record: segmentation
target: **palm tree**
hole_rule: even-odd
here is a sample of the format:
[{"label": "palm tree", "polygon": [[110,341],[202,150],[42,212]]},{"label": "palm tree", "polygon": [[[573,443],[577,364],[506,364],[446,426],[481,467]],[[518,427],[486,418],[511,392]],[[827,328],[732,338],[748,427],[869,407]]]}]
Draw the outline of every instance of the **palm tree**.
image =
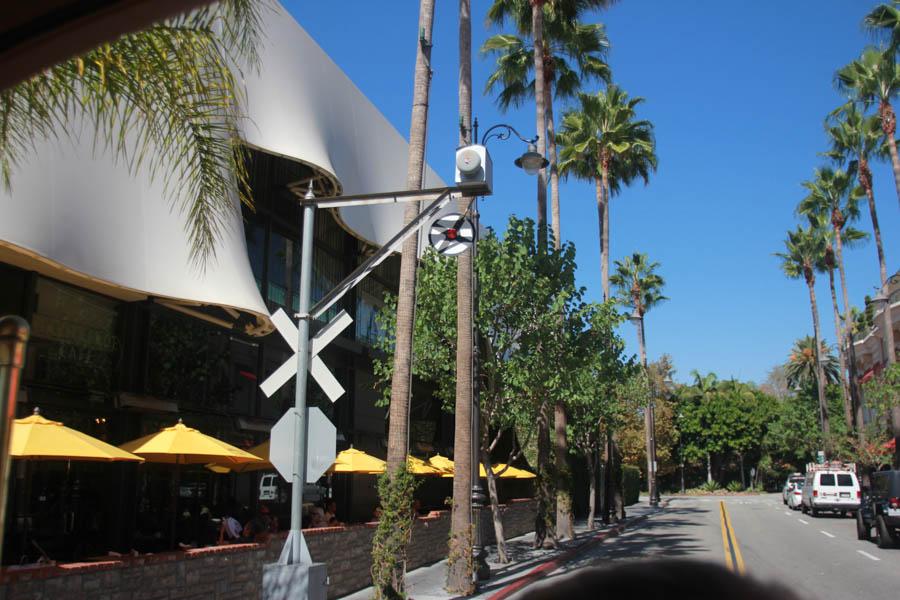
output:
[{"label": "palm tree", "polygon": [[636,177],[646,178],[649,171],[655,170],[657,164],[652,124],[645,120],[635,120],[635,107],[645,100],[641,96],[629,99],[626,92],[617,85],[608,85],[605,91],[594,94],[579,93],[581,110],[567,112],[563,119],[560,140],[563,147],[561,151],[563,173],[595,180],[602,260],[601,277],[604,301],[610,298],[609,258],[609,191],[614,180],[616,190],[621,183],[628,183]]},{"label": "palm tree", "polygon": [[[849,389],[851,402],[845,404],[848,429],[852,431],[854,409],[859,402],[859,397],[855,373],[855,350],[851,341],[853,323],[847,290],[843,256],[843,241],[842,230],[846,223],[858,220],[860,215],[858,200],[862,195],[862,188],[853,186],[852,176],[841,169],[822,168],[815,170],[816,177],[812,180],[801,184],[810,192],[799,204],[797,212],[809,216],[812,225],[818,225],[827,220],[831,222],[833,229],[833,237],[841,283],[845,314],[843,334],[838,336],[838,345],[846,336],[850,361],[850,378]],[[828,238],[822,238],[826,240],[825,268],[828,268]],[[852,234],[857,237],[857,233]]]},{"label": "palm tree", "polygon": [[856,167],[858,184],[864,189],[867,198],[876,246],[882,285],[887,281],[887,273],[880,228],[874,198],[871,171],[868,162],[870,158],[886,159],[889,155],[888,145],[880,129],[880,118],[875,115],[866,116],[854,102],[848,102],[831,113],[825,123],[825,129],[830,141],[831,150],[823,154],[834,160],[838,166],[848,165],[848,173]]},{"label": "palm tree", "polygon": [[[605,59],[609,45],[603,24],[567,24],[551,11],[545,15],[543,48],[546,86],[545,110],[547,123],[551,198],[551,219],[555,248],[562,244],[556,148],[552,99],[563,100],[574,97],[584,82],[593,79],[607,82],[611,73]],[[504,113],[510,106],[518,107],[535,94],[535,82],[531,78],[535,49],[528,38],[507,34],[498,34],[487,39],[481,49],[482,54],[497,55],[497,68],[486,81],[485,94],[497,92],[496,103]]]},{"label": "palm tree", "polygon": [[817,381],[818,375],[818,365],[819,356],[823,357],[823,373],[826,384],[836,384],[839,380],[839,371],[838,360],[830,352],[827,344],[823,343],[817,352],[815,338],[810,336],[805,336],[800,338],[795,342],[790,354],[789,359],[784,366],[788,386],[795,389],[810,381]]},{"label": "palm tree", "polygon": [[[544,61],[547,96],[545,102],[550,160],[551,214],[555,249],[561,248],[561,232],[556,145],[553,129],[552,95],[558,99],[572,97],[583,81],[589,78],[608,80],[610,71],[604,60],[608,44],[602,25],[569,24],[559,19],[555,13],[548,11],[545,15]],[[519,106],[529,97],[534,96],[535,84],[529,78],[534,59],[535,47],[529,45],[518,36],[499,34],[488,39],[482,47],[482,53],[498,54],[497,69],[487,80],[485,95],[500,87],[497,102],[503,112],[511,106]],[[569,486],[562,474],[558,488],[557,511],[557,536],[574,538],[574,521],[570,507],[571,503],[567,490]],[[566,437],[566,412],[561,402],[557,402],[554,411],[555,446],[557,467],[560,474],[566,473],[568,451]]]},{"label": "palm tree", "polygon": [[[550,90],[545,73],[545,47],[543,29],[545,13],[545,5],[559,22],[562,29],[573,28],[583,13],[592,9],[606,9],[618,0],[495,0],[488,12],[487,21],[500,26],[509,17],[516,23],[520,35],[532,35],[533,47],[542,51],[534,53],[534,90],[536,102],[536,130],[538,137],[538,152],[547,157],[548,151],[552,177],[556,182],[556,150],[552,120],[548,123],[545,112],[550,100]],[[538,173],[537,190],[537,222],[540,247],[546,248],[546,173],[542,170]],[[541,472],[546,472],[545,466],[549,463],[549,449],[545,441],[549,434],[549,423],[544,423],[549,410],[540,410],[541,417],[538,424],[538,465]],[[555,410],[557,457],[565,456],[565,413],[558,405]],[[554,197],[558,205],[554,210],[555,230],[559,230],[558,188],[554,186]],[[537,527],[534,542],[535,546],[543,544],[542,528]],[[560,233],[556,231],[556,248],[560,243]],[[537,519],[541,520],[543,516],[539,508]],[[571,524],[571,513],[566,520]],[[555,536],[550,541],[555,545]]]},{"label": "palm tree", "polygon": [[863,26],[868,32],[879,38],[886,38],[889,43],[889,50],[896,51],[900,46],[900,2],[893,0],[890,4],[886,3],[882,3],[874,8],[864,17]]},{"label": "palm tree", "polygon": [[[472,419],[477,417],[473,400],[473,250],[459,255],[457,259],[457,318],[456,397],[455,404],[453,501],[451,516],[450,551],[448,556],[447,589],[457,594],[468,595],[474,591],[474,579],[469,572],[469,565],[473,564],[473,548],[469,533],[472,525]],[[471,29],[470,0],[459,0],[459,82],[460,146],[471,144],[472,107],[471,46]],[[460,214],[470,213],[474,197],[464,197],[459,200]]]},{"label": "palm tree", "polygon": [[[845,421],[849,431],[853,431],[854,408],[859,412],[859,398],[855,387],[851,388],[847,375],[848,361],[844,353],[842,340],[846,338],[841,333],[841,321],[834,280],[834,271],[837,265],[833,242],[835,238],[835,234],[830,218],[829,213],[808,214],[809,223],[824,237],[826,244],[824,265],[829,277],[829,285],[832,299],[833,317],[835,329],[840,369],[839,373],[845,413]],[[853,227],[844,227],[842,234],[842,242],[848,246],[853,246],[867,238],[867,234]],[[852,343],[852,338],[847,338],[848,345]],[[855,378],[855,368],[850,370]]]},{"label": "palm tree", "polygon": [[861,57],[838,71],[835,76],[835,82],[838,89],[851,95],[852,99],[861,103],[866,107],[877,102],[883,136],[887,143],[893,169],[898,199],[900,203],[900,161],[894,136],[896,131],[896,115],[890,102],[900,91],[900,68],[895,61],[893,51],[883,52],[870,47],[862,53]]},{"label": "palm tree", "polygon": [[[788,238],[784,241],[786,252],[773,254],[781,258],[781,269],[786,276],[791,279],[797,279],[803,277],[808,287],[815,334],[816,347],[821,347],[821,337],[816,299],[814,287],[815,281],[815,272],[824,269],[825,241],[821,234],[811,226],[805,229],[798,226],[796,231],[788,231]],[[826,445],[830,444],[830,426],[825,395],[823,366],[818,359],[816,364],[818,397],[821,428]]]},{"label": "palm tree", "polygon": [[[545,48],[544,37],[544,18],[549,11],[562,29],[573,26],[587,10],[606,9],[619,0],[495,0],[487,12],[487,21],[494,25],[502,25],[508,17],[516,24],[519,34],[523,36],[531,35],[533,48]],[[555,173],[555,140],[550,139],[546,113],[550,91],[545,70],[547,66],[545,52],[533,52],[534,62],[534,85],[536,105],[536,130],[539,137],[538,144],[538,152],[547,157],[551,162],[551,174]],[[543,170],[538,175],[538,188],[537,201],[538,207],[537,224],[545,244],[546,230],[546,175]]]},{"label": "palm tree", "polygon": [[236,130],[242,114],[243,94],[241,76],[234,65],[258,66],[257,48],[260,38],[260,3],[253,0],[227,0],[134,32],[49,68],[0,93],[0,175],[8,189],[13,185],[11,170],[34,150],[34,140],[78,135],[83,122],[92,126],[97,145],[110,152],[115,161],[124,161],[133,174],[144,165],[152,176],[162,176],[171,201],[185,216],[192,243],[191,260],[202,270],[215,253],[215,244],[233,207],[231,200],[234,196],[251,205],[244,158]]},{"label": "palm tree", "polygon": [[[668,299],[660,293],[665,284],[664,279],[653,271],[661,265],[657,262],[649,262],[647,255],[635,252],[631,257],[626,256],[623,261],[615,261],[616,272],[610,279],[617,289],[619,303],[632,309],[632,316],[637,327],[641,362],[646,371],[647,365],[644,329],[644,316],[651,308]],[[648,466],[648,489],[651,503],[658,502],[658,491],[656,487],[654,465],[656,459],[654,431],[652,398],[649,398],[645,412],[645,430]]]},{"label": "palm tree", "polygon": [[[694,382],[689,392],[696,400],[698,404],[709,405],[715,395],[719,393],[719,387],[720,383],[716,374],[712,371],[703,377],[698,370],[694,369],[690,372],[694,377]],[[707,468],[707,482],[711,484],[713,480],[711,454],[707,446],[706,458]]]},{"label": "palm tree", "polygon": [[[398,291],[394,364],[391,379],[386,471],[393,479],[400,468],[406,464],[408,452],[409,410],[412,369],[412,357],[418,236],[416,232],[403,241]],[[414,79],[414,87],[407,172],[407,190],[420,190],[422,186],[431,74],[430,64],[434,15],[434,0],[421,0]],[[375,581],[376,597],[403,594],[406,547],[398,548],[397,567],[390,575],[389,581]],[[418,202],[408,202],[404,210],[404,225],[409,224],[419,214]],[[373,552],[384,549],[378,547],[383,541],[376,535],[373,541]]]}]

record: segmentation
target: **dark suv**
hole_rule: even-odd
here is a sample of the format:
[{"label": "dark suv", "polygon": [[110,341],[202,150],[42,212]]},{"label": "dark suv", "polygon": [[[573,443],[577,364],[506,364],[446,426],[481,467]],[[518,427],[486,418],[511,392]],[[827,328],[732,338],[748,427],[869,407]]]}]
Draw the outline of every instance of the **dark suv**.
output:
[{"label": "dark suv", "polygon": [[878,546],[882,548],[888,548],[900,544],[900,470],[875,472],[871,474],[871,487],[863,490],[860,507],[856,514],[858,539],[866,540],[870,539],[871,528],[875,526]]}]

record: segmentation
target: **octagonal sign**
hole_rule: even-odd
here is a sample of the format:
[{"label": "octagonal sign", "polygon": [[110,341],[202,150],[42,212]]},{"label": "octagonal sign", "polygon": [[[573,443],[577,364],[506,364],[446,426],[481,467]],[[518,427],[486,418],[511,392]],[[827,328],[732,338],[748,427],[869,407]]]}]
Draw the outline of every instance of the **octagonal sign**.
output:
[{"label": "octagonal sign", "polygon": [[[318,407],[307,408],[307,420],[306,483],[312,483],[318,480],[334,462],[336,454],[336,428]],[[293,475],[294,451],[294,421],[298,409],[292,408],[286,412],[272,428],[271,433],[269,460],[286,481],[292,481]]]}]

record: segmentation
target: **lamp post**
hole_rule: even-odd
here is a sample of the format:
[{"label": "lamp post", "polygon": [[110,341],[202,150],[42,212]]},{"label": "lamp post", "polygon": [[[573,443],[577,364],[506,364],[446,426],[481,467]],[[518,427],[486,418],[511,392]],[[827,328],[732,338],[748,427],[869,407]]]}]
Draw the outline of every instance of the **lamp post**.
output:
[{"label": "lamp post", "polygon": [[[891,306],[889,291],[890,284],[893,278],[889,278],[872,300],[877,312],[881,308],[884,332],[881,337],[883,341],[884,364],[890,366],[896,362],[895,349],[890,347],[893,337]],[[895,406],[891,408],[892,436],[896,445],[892,465],[894,469],[900,468],[900,407]],[[886,286],[888,290],[886,294],[885,290]]]},{"label": "lamp post", "polygon": [[[653,507],[658,506],[659,498],[656,475],[657,469],[655,438],[655,426],[653,400],[651,396],[647,401],[647,406],[645,412],[645,422],[647,442],[648,483],[649,503]],[[633,311],[628,320],[638,328],[639,341],[642,353],[642,365],[646,375],[647,367],[643,321],[643,314],[636,303]]]},{"label": "lamp post", "polygon": [[[479,352],[477,318],[479,280],[476,267],[477,245],[479,237],[479,228],[478,195],[472,201],[473,232],[472,259],[472,300],[473,354],[472,399],[473,403],[471,425],[472,450],[471,454],[472,500],[473,522],[475,529],[475,538],[473,544],[473,554],[475,561],[475,580],[489,579],[490,570],[486,563],[484,545],[480,517],[485,504],[486,497],[480,483],[479,471],[480,461],[480,409],[479,386]],[[525,139],[512,126],[505,124],[497,124],[485,131],[480,143],[483,147],[489,139],[495,138],[502,140],[509,139],[513,134],[528,145],[526,152],[514,161],[515,166],[523,169],[529,175],[535,175],[550,162],[537,152],[535,144],[538,138]],[[478,140],[478,121],[475,117],[473,124],[473,139]]]}]

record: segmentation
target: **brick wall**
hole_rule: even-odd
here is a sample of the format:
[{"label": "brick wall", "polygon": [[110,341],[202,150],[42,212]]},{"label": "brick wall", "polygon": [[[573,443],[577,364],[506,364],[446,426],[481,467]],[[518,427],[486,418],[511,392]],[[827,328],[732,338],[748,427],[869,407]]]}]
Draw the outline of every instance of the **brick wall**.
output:
[{"label": "brick wall", "polygon": [[[260,599],[263,564],[277,562],[286,536],[284,532],[263,543],[231,545],[134,557],[125,556],[107,561],[21,568],[5,566],[0,572],[0,598],[7,600],[65,600],[130,598],[134,600],[163,600],[187,598]],[[371,585],[371,546],[376,526],[372,523],[357,526],[303,530],[313,561],[327,563],[329,580],[328,597],[335,598]],[[450,523],[449,511],[436,511],[415,521],[407,568],[412,569],[441,560],[446,557]],[[501,508],[507,539],[533,530],[535,504],[532,500],[514,500]],[[487,545],[493,543],[494,535],[489,509],[485,509],[482,525]]]}]

